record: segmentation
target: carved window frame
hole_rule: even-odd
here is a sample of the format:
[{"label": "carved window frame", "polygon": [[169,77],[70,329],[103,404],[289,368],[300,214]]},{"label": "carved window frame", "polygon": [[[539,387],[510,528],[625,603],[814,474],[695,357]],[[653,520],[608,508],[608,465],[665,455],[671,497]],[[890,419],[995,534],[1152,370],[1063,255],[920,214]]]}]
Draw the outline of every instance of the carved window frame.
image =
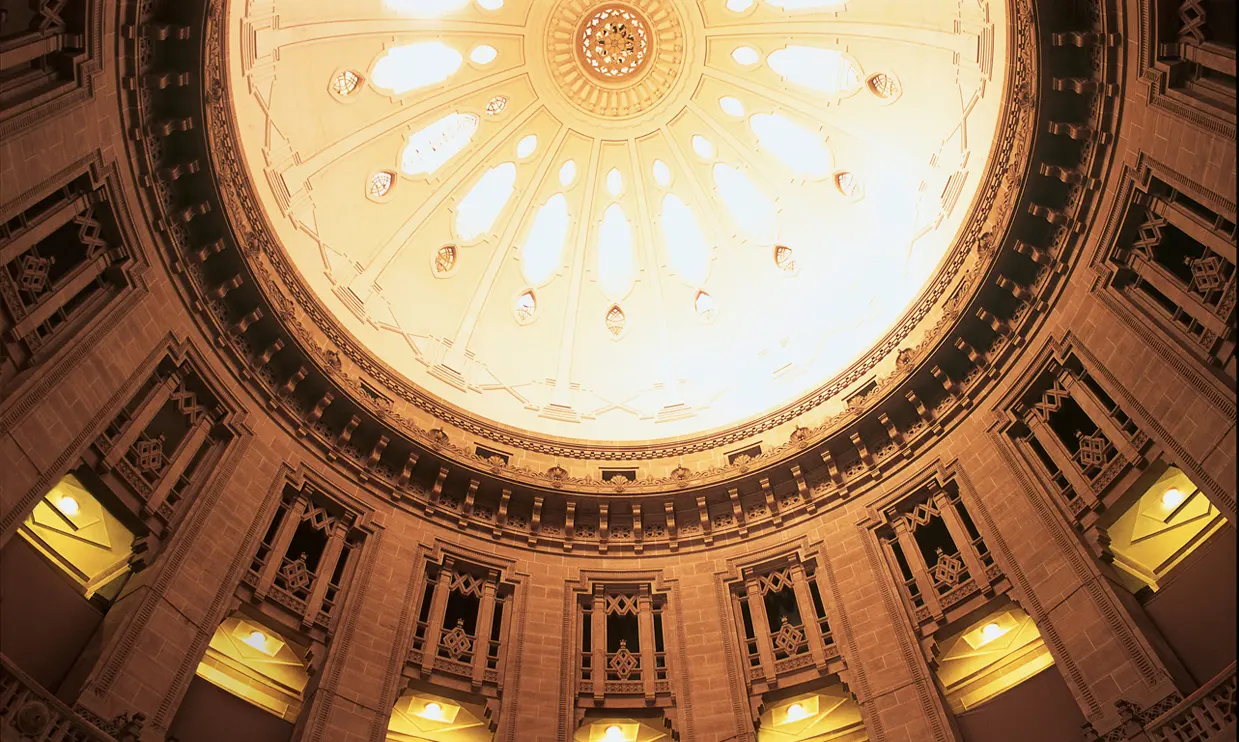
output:
[{"label": "carved window frame", "polygon": [[[1049,339],[997,405],[999,411],[994,428],[997,442],[1058,509],[1066,522],[1083,534],[1094,556],[1101,559],[1105,544],[1098,543],[1099,534],[1142,494],[1135,485],[1154,463],[1160,461],[1182,470],[1229,521],[1234,522],[1235,496],[1214,479],[1110,373],[1075,336],[1067,331],[1061,340]],[[1064,479],[1051,473],[1046,462],[1053,457],[1040,455],[1024,442],[1030,435],[1019,409],[1048,374],[1062,374],[1064,369],[1073,369],[1072,374],[1079,380],[1078,389],[1113,405],[1117,415],[1107,420],[1098,420],[1088,411],[1089,417],[1119,449],[1111,467],[1089,492],[1074,500],[1063,495]],[[1201,385],[1197,391],[1209,391],[1210,387]],[[1131,435],[1120,436],[1119,429]]]},{"label": "carved window frame", "polygon": [[[518,573],[513,562],[440,542],[422,553],[417,562],[414,590],[416,597],[411,605],[410,630],[403,666],[405,676],[423,681],[431,686],[480,695],[496,719],[500,708],[500,699],[509,674],[516,671],[509,666],[520,656],[516,646],[521,640],[518,630],[524,608],[524,576]],[[472,594],[479,603],[473,634],[445,623],[447,603],[452,593]],[[480,658],[476,653],[479,619],[489,620],[491,638],[487,638],[487,653]],[[427,657],[426,647],[432,643],[436,650]],[[498,639],[493,637],[498,624]]]},{"label": "carved window frame", "polygon": [[[815,682],[833,676],[843,676],[848,673],[842,645],[845,639],[830,623],[838,618],[832,614],[832,595],[828,577],[816,549],[801,543],[750,554],[740,559],[729,560],[726,570],[718,574],[720,592],[726,611],[727,641],[736,654],[733,661],[748,693],[755,719],[764,695],[775,689]],[[795,601],[800,624],[783,621],[777,631],[772,629],[767,611],[766,594],[786,590]]]},{"label": "carved window frame", "polygon": [[[356,583],[361,565],[367,563],[371,551],[377,548],[375,536],[383,524],[381,514],[360,499],[348,494],[326,476],[304,466],[295,471],[283,470],[273,484],[270,509],[259,516],[263,535],[254,541],[235,591],[237,600],[246,605],[245,611],[279,633],[311,648],[312,666],[320,666],[342,618],[357,608],[349,606],[358,592]],[[314,527],[316,517],[322,521],[325,544],[320,555],[336,554],[327,568],[333,574],[325,584],[318,578],[326,574],[321,563],[311,570],[306,563],[295,567],[300,558],[287,559],[296,531],[305,522]],[[270,560],[271,555],[282,551],[280,564],[276,567]]]},{"label": "carved window frame", "polygon": [[[1183,90],[1180,81],[1184,74],[1184,66],[1195,63],[1179,58],[1169,57],[1163,53],[1182,46],[1178,40],[1167,40],[1163,38],[1168,32],[1167,24],[1161,19],[1176,12],[1167,6],[1173,2],[1183,4],[1182,0],[1139,0],[1139,19],[1138,68],[1141,78],[1147,86],[1147,100],[1151,107],[1164,110],[1198,128],[1231,141],[1235,140],[1236,132],[1234,100],[1231,100],[1231,110],[1227,111],[1191,95]],[[1233,63],[1235,50],[1231,47],[1229,54]]]},{"label": "carved window frame", "polygon": [[[579,580],[566,582],[564,592],[564,644],[561,667],[571,668],[561,674],[561,698],[570,699],[560,719],[559,738],[569,739],[588,711],[600,709],[662,709],[666,720],[674,730],[687,729],[689,711],[677,709],[677,699],[686,697],[689,671],[682,625],[678,617],[681,610],[676,589],[679,581],[665,578],[661,571],[603,570],[582,570]],[[605,607],[619,596],[631,596],[633,610],[640,610],[639,602],[648,600],[652,607],[658,604],[663,643],[662,664],[657,666],[651,683],[646,683],[644,673],[641,680],[627,681],[633,687],[602,684],[601,694],[597,684],[582,680],[583,664],[584,623],[593,617],[584,607],[601,603]]]},{"label": "carved window frame", "polygon": [[70,79],[64,79],[32,96],[10,102],[0,108],[0,139],[9,139],[95,97],[96,77],[102,72],[104,0],[80,0],[82,29],[69,29],[62,16],[66,0],[40,0],[40,6],[47,9],[40,29],[7,39],[0,47],[5,51],[13,51],[23,47],[44,49],[46,54],[64,54],[63,49],[71,50],[65,58],[69,62]]},{"label": "carved window frame", "polygon": [[[1234,245],[1230,245],[1231,255],[1221,255],[1222,262],[1230,261],[1230,274],[1216,308],[1217,322],[1225,329],[1213,334],[1213,341],[1191,333],[1163,307],[1123,287],[1131,282],[1135,274],[1130,265],[1132,258],[1124,256],[1133,250],[1126,242],[1141,240],[1133,222],[1140,217],[1132,211],[1152,206],[1162,212],[1175,212],[1170,218],[1188,225],[1210,240],[1207,245],[1197,237],[1192,238],[1212,253],[1225,248],[1227,225],[1232,233],[1236,219],[1236,204],[1182,176],[1179,172],[1141,153],[1135,165],[1124,169],[1114,203],[1091,261],[1091,266],[1099,278],[1092,292],[1169,364],[1183,369],[1183,351],[1194,360],[1200,372],[1192,374],[1207,376],[1214,388],[1208,395],[1216,399],[1219,394],[1230,398],[1229,405],[1234,408],[1235,358],[1234,301],[1237,270],[1233,257]],[[1208,225],[1196,207],[1207,209],[1216,217],[1213,225]],[[1194,203],[1191,209],[1174,204],[1180,194]],[[1229,311],[1221,305],[1229,301]]]},{"label": "carved window frame", "polygon": [[[107,260],[95,281],[104,281],[105,291],[96,292],[76,307],[50,333],[31,342],[33,331],[14,336],[11,329],[3,331],[0,342],[12,346],[19,356],[9,357],[9,352],[0,352],[1,405],[21,397],[42,379],[45,386],[63,377],[133,308],[147,288],[141,278],[148,264],[122,192],[115,163],[104,165],[98,154],[81,159],[0,207],[0,224],[16,226],[6,239],[0,238],[1,270],[6,271],[44,240],[39,230],[50,224],[58,230],[84,218],[79,227],[86,230],[94,209],[104,208],[120,242],[100,254],[95,262]],[[18,300],[6,295],[6,302]],[[61,199],[52,203],[59,192]]]},{"label": "carved window frame", "polygon": [[[885,573],[904,610],[910,625],[919,637],[928,638],[954,626],[997,598],[1011,593],[1013,588],[1004,568],[998,561],[996,536],[987,529],[987,517],[971,512],[965,500],[977,501],[968,484],[954,469],[934,462],[895,491],[870,505],[862,525],[884,558]],[[956,551],[951,555],[940,551],[938,561],[932,566],[925,561],[921,543],[916,540],[915,530],[931,524],[939,520]]]}]

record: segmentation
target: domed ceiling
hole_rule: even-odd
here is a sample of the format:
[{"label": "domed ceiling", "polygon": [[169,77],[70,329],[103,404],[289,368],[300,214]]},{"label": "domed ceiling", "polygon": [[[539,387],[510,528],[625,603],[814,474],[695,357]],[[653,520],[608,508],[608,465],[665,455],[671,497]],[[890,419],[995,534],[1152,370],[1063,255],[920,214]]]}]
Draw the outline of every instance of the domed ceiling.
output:
[{"label": "domed ceiling", "polygon": [[586,441],[636,442],[702,434],[753,419],[819,388],[887,335],[945,263],[969,214],[1000,124],[1008,38],[1006,6],[985,0],[378,0],[229,0],[228,79],[237,135],[254,187],[283,249],[317,299],[375,358],[445,404],[492,423],[533,434]]}]

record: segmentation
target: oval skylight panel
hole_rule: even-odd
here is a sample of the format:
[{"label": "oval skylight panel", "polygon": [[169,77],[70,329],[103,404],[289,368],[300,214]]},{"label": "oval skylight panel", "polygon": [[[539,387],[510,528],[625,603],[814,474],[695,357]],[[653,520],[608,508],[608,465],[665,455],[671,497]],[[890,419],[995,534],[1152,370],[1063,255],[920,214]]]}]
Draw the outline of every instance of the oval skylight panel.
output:
[{"label": "oval skylight panel", "polygon": [[470,242],[479,238],[491,231],[495,221],[514,191],[516,168],[515,163],[507,162],[490,169],[483,175],[457,206],[455,225],[457,239],[463,242]]},{"label": "oval skylight panel", "polygon": [[561,264],[563,250],[569,226],[569,217],[567,201],[563,193],[556,193],[538,210],[528,236],[521,250],[522,272],[527,282],[536,286],[540,286],[552,277]]},{"label": "oval skylight panel", "polygon": [[516,152],[518,158],[523,159],[530,157],[535,152],[537,145],[537,139],[536,135],[528,135],[520,140],[517,145]]},{"label": "oval skylight panel", "polygon": [[371,80],[376,87],[400,95],[419,88],[442,83],[455,74],[464,60],[459,51],[444,43],[437,42],[420,42],[388,49],[375,64]]},{"label": "oval skylight panel", "polygon": [[749,120],[751,128],[758,139],[759,147],[771,153],[791,169],[810,178],[826,178],[833,170],[833,158],[820,136],[807,130],[779,114],[754,114]]},{"label": "oval skylight panel", "polygon": [[478,128],[480,119],[474,114],[453,113],[410,135],[401,157],[401,169],[404,174],[412,176],[433,173],[467,146]]},{"label": "oval skylight panel", "polygon": [[492,62],[496,59],[498,52],[494,47],[487,45],[479,45],[470,52],[470,60],[474,63],[480,65],[486,65]]},{"label": "oval skylight panel", "polygon": [[737,117],[742,117],[745,113],[745,108],[742,102],[737,98],[730,96],[725,96],[719,99],[719,104],[724,113],[730,116]]},{"label": "oval skylight panel", "polygon": [[720,163],[713,166],[713,177],[717,192],[723,201],[727,211],[747,238],[756,243],[768,243],[776,239],[778,231],[778,216],[773,204],[751,181],[746,175],[731,165]]},{"label": "oval skylight panel", "polygon": [[632,229],[622,207],[618,204],[611,204],[605,211],[598,233],[597,256],[597,273],[600,286],[605,295],[614,300],[618,300],[628,293],[632,286],[635,274]]},{"label": "oval skylight panel", "polygon": [[672,179],[672,175],[670,170],[666,163],[661,160],[655,160],[651,169],[653,178],[658,185],[665,188],[671,184]]},{"label": "oval skylight panel", "polygon": [[622,175],[618,169],[612,168],[607,174],[605,180],[605,186],[608,193],[613,197],[618,197],[622,194],[624,186],[624,180]]},{"label": "oval skylight panel", "polygon": [[575,181],[576,173],[576,165],[573,160],[569,160],[561,166],[559,173],[559,181],[562,186],[566,187],[570,185]]},{"label": "oval skylight panel", "polygon": [[710,159],[714,157],[715,151],[714,145],[707,139],[700,135],[694,135],[691,140],[691,146],[694,152],[700,157],[704,159]]},{"label": "oval skylight panel", "polygon": [[698,286],[705,282],[710,266],[710,246],[691,209],[676,194],[668,193],[662,201],[661,228],[669,266],[680,278],[690,285]]},{"label": "oval skylight panel", "polygon": [[849,58],[837,50],[805,46],[790,46],[773,51],[766,59],[771,69],[789,82],[831,95],[849,92],[858,88],[861,83],[860,72]]},{"label": "oval skylight panel", "polygon": [[736,63],[742,66],[750,66],[760,61],[760,55],[753,47],[741,46],[733,50],[731,56]]}]

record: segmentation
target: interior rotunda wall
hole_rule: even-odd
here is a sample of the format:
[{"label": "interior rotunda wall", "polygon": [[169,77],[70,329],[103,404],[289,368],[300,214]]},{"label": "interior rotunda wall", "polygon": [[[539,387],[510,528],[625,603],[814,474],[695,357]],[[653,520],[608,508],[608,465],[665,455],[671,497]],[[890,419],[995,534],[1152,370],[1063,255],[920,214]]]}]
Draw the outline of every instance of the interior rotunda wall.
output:
[{"label": "interior rotunda wall", "polygon": [[[287,722],[297,740],[381,740],[412,672],[409,652],[426,584],[425,562],[449,555],[496,570],[511,590],[501,689],[490,701],[478,690],[498,740],[567,740],[593,701],[577,677],[576,606],[595,584],[640,581],[666,597],[670,620],[663,622],[672,701],[636,705],[659,710],[680,740],[755,740],[757,721],[790,684],[750,684],[731,595],[749,568],[781,557],[811,562],[840,655],[790,686],[841,680],[858,705],[869,740],[1033,739],[1026,725],[1046,713],[1105,734],[1130,723],[1116,703],[1170,707],[1228,670],[1233,699],[1235,609],[1216,589],[1234,584],[1235,452],[1234,313],[1229,314],[1230,360],[1210,366],[1165,328],[1121,304],[1092,263],[1111,248],[1134,183],[1153,175],[1230,220],[1230,258],[1233,262],[1236,185],[1233,87],[1230,112],[1202,120],[1201,107],[1170,105],[1146,58],[1147,16],[1170,0],[1129,0],[1101,6],[1120,65],[1107,90],[1114,112],[1112,163],[1090,187],[1099,197],[1088,218],[1073,222],[1081,245],[1065,266],[1065,282],[999,375],[933,440],[902,463],[814,513],[740,538],[721,534],[713,545],[687,536],[677,549],[595,548],[554,539],[530,547],[427,512],[431,507],[402,501],[310,443],[273,401],[259,398],[200,314],[209,310],[178,287],[187,264],[164,246],[169,224],[156,214],[132,159],[137,138],[129,100],[133,60],[115,55],[127,39],[158,31],[133,26],[134,3],[90,0],[83,12],[94,30],[73,88],[0,118],[0,220],[8,219],[84,173],[103,187],[128,254],[126,288],[4,379],[0,397],[0,533],[5,684],[13,683],[9,660],[63,703],[52,710],[104,721],[124,712],[145,714],[142,740],[213,738],[177,726],[178,712],[221,621],[245,602],[238,592],[287,483],[313,485],[364,514],[355,529],[360,546],[299,715]],[[187,360],[217,397],[229,439],[189,480],[192,498],[96,625],[57,605],[65,585],[20,566],[34,557],[18,530],[168,357]],[[1130,487],[1155,460],[1184,471],[1226,522],[1170,575],[1152,603],[1124,588],[1094,530],[1069,520],[1041,475],[1027,465],[1009,432],[1015,402],[1052,357],[1066,366],[1077,360],[1148,440],[1140,464],[1122,476]],[[994,558],[1000,577],[970,605],[968,617],[1008,599],[1031,616],[1054,666],[995,699],[1012,705],[955,712],[936,675],[944,639],[908,610],[883,548],[888,509],[929,484],[955,490]],[[7,741],[16,712],[0,704],[0,723]],[[467,681],[440,683],[462,700],[471,696]],[[656,495],[642,499],[646,513],[664,510]],[[478,492],[497,499],[499,485],[487,481]],[[596,498],[581,497],[581,512],[594,512]],[[435,686],[433,670],[416,682]],[[760,491],[750,480],[742,496]],[[57,620],[22,620],[47,613]]]}]

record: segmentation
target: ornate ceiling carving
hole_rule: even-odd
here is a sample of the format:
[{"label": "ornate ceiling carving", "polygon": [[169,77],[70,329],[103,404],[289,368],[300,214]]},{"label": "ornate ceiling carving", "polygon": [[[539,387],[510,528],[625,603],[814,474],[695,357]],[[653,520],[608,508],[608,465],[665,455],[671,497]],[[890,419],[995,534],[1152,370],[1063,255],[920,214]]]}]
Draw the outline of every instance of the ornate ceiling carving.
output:
[{"label": "ornate ceiling carving", "polygon": [[[787,12],[762,6],[737,15],[718,2],[697,8],[669,0],[635,6],[567,0],[547,10],[538,4],[507,3],[493,19],[468,5],[432,22],[379,10],[377,20],[344,21],[315,4],[229,4],[229,64],[209,72],[224,92],[211,127],[229,216],[250,239],[255,261],[280,279],[263,286],[292,298],[312,327],[337,343],[345,366],[371,378],[421,427],[442,423],[504,446],[577,459],[642,460],[707,453],[791,424],[822,431],[851,415],[842,399],[852,386],[900,375],[896,351],[931,344],[990,259],[983,235],[1003,232],[1025,162],[1032,122],[1001,94],[1030,75],[1027,53],[1008,66],[1007,8],[945,2],[924,11],[919,32],[886,22],[900,13],[898,1]],[[446,54],[445,80],[408,93],[385,65],[394,54]],[[549,276],[531,281],[532,245],[556,219],[562,209]],[[797,76],[797,65],[833,63],[840,78],[826,86]],[[819,176],[804,173],[817,147],[832,164]],[[513,38],[479,36],[485,22],[510,25]],[[702,251],[677,258],[675,247],[698,237]],[[307,99],[322,120],[298,122]],[[769,215],[745,206],[771,197]],[[335,82],[357,78],[342,101]],[[613,59],[585,54],[615,45]],[[795,271],[777,253],[792,246]],[[592,64],[617,65],[609,76]],[[799,150],[771,142],[791,138]]]}]

